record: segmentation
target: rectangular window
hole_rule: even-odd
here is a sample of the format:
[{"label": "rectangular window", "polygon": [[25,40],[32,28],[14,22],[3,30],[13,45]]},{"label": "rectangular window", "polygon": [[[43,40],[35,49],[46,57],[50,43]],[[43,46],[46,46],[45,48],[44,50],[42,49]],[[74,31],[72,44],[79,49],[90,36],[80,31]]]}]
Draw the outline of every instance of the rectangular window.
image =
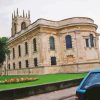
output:
[{"label": "rectangular window", "polygon": [[28,44],[29,43],[25,42],[25,54],[28,54]]},{"label": "rectangular window", "polygon": [[29,66],[29,64],[28,60],[25,60],[26,66],[27,69]]},{"label": "rectangular window", "polygon": [[86,47],[89,47],[89,39],[86,39]]},{"label": "rectangular window", "polygon": [[56,65],[56,57],[51,57],[51,65]]},{"label": "rectangular window", "polygon": [[19,67],[21,70],[21,60],[19,63]]},{"label": "rectangular window", "polygon": [[34,66],[38,66],[37,59],[38,58],[34,58]]}]

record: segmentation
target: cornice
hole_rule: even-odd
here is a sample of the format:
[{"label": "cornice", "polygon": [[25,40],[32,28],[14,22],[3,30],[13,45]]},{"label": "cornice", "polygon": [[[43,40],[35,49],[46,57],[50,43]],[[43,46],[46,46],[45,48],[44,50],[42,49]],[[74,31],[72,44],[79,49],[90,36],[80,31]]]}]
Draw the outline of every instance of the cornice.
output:
[{"label": "cornice", "polygon": [[83,26],[83,25],[86,26],[92,26],[96,28],[97,30],[97,25],[93,23],[95,22],[91,19],[86,17],[72,17],[74,18],[70,18],[58,21],[53,21],[45,19],[41,19],[43,18],[37,20],[26,28],[26,29],[19,32],[9,39],[8,44],[20,37],[21,37],[27,34],[28,33],[29,33],[35,30],[36,29],[38,29],[42,27],[46,27],[54,29],[59,30],[66,27],[66,28],[74,26],[80,26],[78,25]]}]

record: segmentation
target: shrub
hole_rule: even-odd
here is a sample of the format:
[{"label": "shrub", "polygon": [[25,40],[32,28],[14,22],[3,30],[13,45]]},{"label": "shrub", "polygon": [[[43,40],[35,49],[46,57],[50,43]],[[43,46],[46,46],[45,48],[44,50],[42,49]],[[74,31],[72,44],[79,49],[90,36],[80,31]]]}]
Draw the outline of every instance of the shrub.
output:
[{"label": "shrub", "polygon": [[7,79],[0,83],[7,83],[5,84],[14,83],[27,82],[37,80],[39,79],[37,78],[31,77],[33,78],[15,78]]}]

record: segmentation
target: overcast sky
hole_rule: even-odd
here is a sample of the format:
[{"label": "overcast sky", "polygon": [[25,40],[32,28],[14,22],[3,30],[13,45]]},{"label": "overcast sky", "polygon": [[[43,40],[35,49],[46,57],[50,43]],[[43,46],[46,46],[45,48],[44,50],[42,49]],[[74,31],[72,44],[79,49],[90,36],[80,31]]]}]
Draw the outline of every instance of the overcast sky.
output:
[{"label": "overcast sky", "polygon": [[36,19],[40,18],[44,18],[52,20],[59,20],[71,17],[88,17],[92,18],[99,27],[98,30],[99,33],[100,31],[99,32],[100,28],[100,0],[0,0],[0,36],[6,36],[10,37],[11,31],[11,18],[12,12],[18,8],[19,8],[19,11],[22,15],[22,12],[23,8],[26,12],[29,10],[30,10],[31,16],[31,20],[33,23]]}]

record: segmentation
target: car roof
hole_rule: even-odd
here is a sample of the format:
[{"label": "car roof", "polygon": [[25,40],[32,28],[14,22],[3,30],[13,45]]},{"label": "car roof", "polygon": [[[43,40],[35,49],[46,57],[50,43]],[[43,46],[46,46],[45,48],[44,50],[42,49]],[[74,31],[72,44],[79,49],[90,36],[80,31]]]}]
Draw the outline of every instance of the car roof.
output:
[{"label": "car roof", "polygon": [[96,70],[92,70],[89,72],[100,72],[100,69],[94,69]]}]

